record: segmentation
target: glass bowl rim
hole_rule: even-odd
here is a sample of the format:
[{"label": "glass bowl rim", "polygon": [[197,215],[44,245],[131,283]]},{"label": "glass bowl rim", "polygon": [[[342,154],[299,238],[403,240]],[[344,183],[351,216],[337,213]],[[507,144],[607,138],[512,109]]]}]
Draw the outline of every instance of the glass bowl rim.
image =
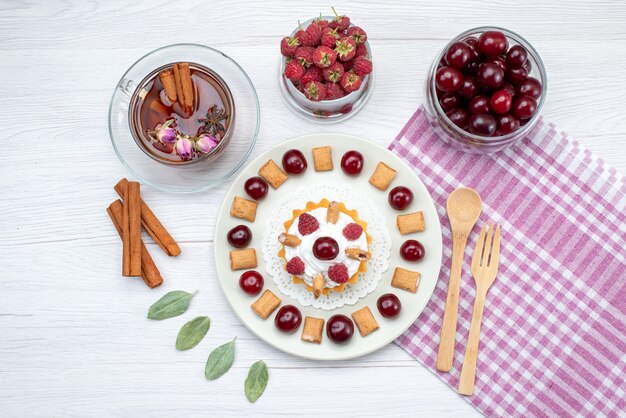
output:
[{"label": "glass bowl rim", "polygon": [[[208,190],[224,182],[239,170],[248,158],[254,148],[258,137],[260,126],[260,104],[256,90],[252,81],[243,68],[233,59],[221,51],[211,47],[194,43],[176,43],[163,46],[150,51],[134,61],[122,75],[116,84],[110,99],[108,115],[108,125],[109,135],[112,145],[117,156],[120,161],[135,177],[149,185],[169,193],[184,194],[189,194]],[[113,108],[114,99],[118,93],[118,87],[128,74],[132,70],[141,62],[147,58],[162,51],[170,49],[182,48],[183,47],[189,47],[212,52],[222,56],[233,64],[239,70],[250,87],[255,101],[257,118],[254,135],[248,148],[241,159],[237,162],[229,172],[203,186],[188,189],[170,188],[154,182],[141,175],[129,165],[118,149],[114,137],[112,124]]]},{"label": "glass bowl rim", "polygon": [[[544,64],[540,56],[533,46],[522,36],[508,29],[495,26],[479,26],[467,30],[452,38],[438,54],[432,64],[429,72],[430,80],[429,87],[432,104],[438,117],[443,118],[451,130],[456,134],[461,135],[469,140],[492,145],[496,145],[502,143],[507,143],[513,139],[526,134],[533,128],[540,117],[545,101],[547,94],[547,86],[548,82]],[[435,73],[438,64],[450,46],[455,42],[459,41],[468,36],[474,35],[478,32],[485,32],[487,31],[499,31],[505,34],[506,37],[512,39],[527,49],[530,55],[537,65],[542,84],[542,94],[538,103],[536,112],[521,129],[502,136],[487,137],[473,134],[460,128],[449,119],[436,97]]]}]

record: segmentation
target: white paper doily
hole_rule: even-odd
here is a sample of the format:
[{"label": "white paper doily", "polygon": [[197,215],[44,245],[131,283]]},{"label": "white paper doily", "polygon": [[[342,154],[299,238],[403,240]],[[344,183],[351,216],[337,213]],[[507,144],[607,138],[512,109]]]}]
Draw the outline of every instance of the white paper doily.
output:
[{"label": "white paper doily", "polygon": [[[383,215],[369,198],[355,193],[347,187],[339,185],[321,183],[308,186],[279,201],[271,217],[266,221],[262,244],[262,250],[267,272],[282,293],[297,300],[301,305],[330,310],[346,305],[353,305],[361,298],[374,291],[378,285],[383,273],[388,269],[388,264],[392,243]],[[309,201],[317,203],[324,198],[333,201],[343,202],[347,209],[357,210],[359,219],[367,222],[367,233],[373,238],[370,247],[371,257],[367,264],[367,271],[360,275],[357,283],[347,285],[343,292],[331,292],[327,295],[321,295],[319,299],[315,299],[312,292],[307,291],[304,284],[294,284],[292,278],[284,269],[284,260],[277,255],[282,246],[277,239],[278,235],[284,231],[284,223],[292,218],[294,210],[304,208]]]}]

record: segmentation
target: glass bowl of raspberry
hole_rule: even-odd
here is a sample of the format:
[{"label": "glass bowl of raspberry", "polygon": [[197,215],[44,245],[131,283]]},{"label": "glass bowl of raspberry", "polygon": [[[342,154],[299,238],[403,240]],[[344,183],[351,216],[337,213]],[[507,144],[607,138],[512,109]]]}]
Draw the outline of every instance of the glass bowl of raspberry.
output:
[{"label": "glass bowl of raspberry", "polygon": [[340,15],[313,18],[300,25],[291,34],[281,40],[281,59],[279,75],[280,91],[289,108],[306,119],[330,123],[342,121],[357,113],[364,105],[371,94],[373,81],[373,67],[371,59],[372,55],[366,32],[361,28],[351,23],[349,17]]},{"label": "glass bowl of raspberry", "polygon": [[545,102],[547,90],[547,79],[544,65],[539,55],[532,45],[521,36],[507,29],[496,27],[478,27],[466,31],[453,38],[434,59],[425,84],[426,114],[444,142],[470,153],[488,153],[500,151],[515,143],[528,134],[536,125]]}]

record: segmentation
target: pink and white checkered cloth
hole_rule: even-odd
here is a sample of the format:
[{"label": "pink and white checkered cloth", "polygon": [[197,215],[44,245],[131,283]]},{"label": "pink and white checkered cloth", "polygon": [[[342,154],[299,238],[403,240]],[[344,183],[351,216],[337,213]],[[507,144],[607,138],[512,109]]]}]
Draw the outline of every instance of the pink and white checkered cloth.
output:
[{"label": "pink and white checkered cloth", "polygon": [[[388,148],[415,168],[435,200],[442,226],[444,252],[441,272],[433,297],[420,317],[396,342],[453,388],[457,388],[468,335],[475,289],[469,263],[481,225],[494,220],[502,225],[502,243],[499,273],[488,295],[483,320],[474,395],[466,399],[485,415],[503,417],[626,416],[626,180],[615,170],[608,167],[552,125],[542,122],[516,146],[494,155],[472,155],[455,150],[441,142],[420,107]],[[468,241],[462,277],[454,363],[450,373],[437,372],[435,367],[451,262],[451,235],[445,208],[447,196],[458,186],[468,186],[478,191],[483,201],[483,212]]]}]

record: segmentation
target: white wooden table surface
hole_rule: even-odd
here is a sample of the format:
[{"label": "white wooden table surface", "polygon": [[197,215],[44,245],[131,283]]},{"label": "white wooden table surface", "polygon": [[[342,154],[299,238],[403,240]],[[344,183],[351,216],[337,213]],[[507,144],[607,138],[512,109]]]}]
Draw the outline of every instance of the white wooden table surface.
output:
[{"label": "white wooden table surface", "polygon": [[[0,0],[0,139],[3,149],[0,173],[0,416],[226,416],[247,413],[282,416],[333,414],[361,416],[477,416],[477,412],[418,363],[393,344],[367,357],[340,363],[304,361],[277,351],[254,337],[234,316],[219,290],[212,261],[212,237],[217,208],[229,184],[201,194],[177,197],[146,187],[143,195],[180,243],[184,253],[177,259],[167,259],[153,243],[148,246],[166,280],[163,286],[151,291],[139,280],[120,278],[121,243],[104,210],[116,196],[112,187],[119,178],[129,175],[112,150],[107,131],[107,105],[118,78],[135,59],[160,46],[180,42],[194,42],[217,47],[240,63],[255,83],[262,107],[262,124],[254,155],[291,136],[328,130],[362,135],[384,145],[390,142],[422,100],[422,87],[428,66],[436,53],[451,37],[470,27],[493,23],[525,35],[542,55],[549,75],[549,97],[543,114],[622,172],[626,169],[626,4],[620,1],[517,2],[448,0],[335,2],[336,7],[368,30],[378,73],[374,93],[365,109],[350,121],[329,127],[298,119],[282,102],[276,80],[279,37],[290,32],[297,21],[329,10],[330,5],[298,1],[156,1]],[[165,292],[173,289],[200,290],[186,316],[159,322],[145,320],[147,307]],[[237,336],[237,358],[232,370],[216,382],[207,382],[202,373],[210,349]],[[190,352],[177,352],[173,345],[178,328],[190,317],[206,313],[212,321],[208,337]],[[243,384],[249,365],[261,358],[270,366],[270,383],[262,398],[251,406],[244,397]]]}]

